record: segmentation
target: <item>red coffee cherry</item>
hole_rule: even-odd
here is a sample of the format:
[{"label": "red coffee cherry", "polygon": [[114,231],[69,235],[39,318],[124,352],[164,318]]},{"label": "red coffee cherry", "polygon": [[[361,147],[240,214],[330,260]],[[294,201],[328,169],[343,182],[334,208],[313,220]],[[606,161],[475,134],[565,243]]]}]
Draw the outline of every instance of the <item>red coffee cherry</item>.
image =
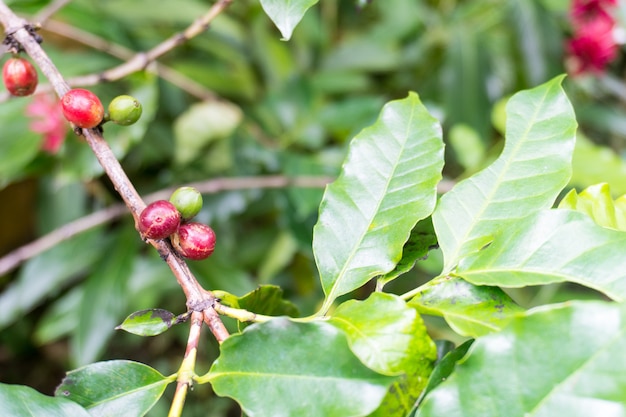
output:
[{"label": "red coffee cherry", "polygon": [[150,204],[144,209],[140,215],[139,224],[139,230],[144,238],[155,239],[163,239],[175,233],[180,223],[180,214],[176,208],[169,202],[165,200],[159,200]]},{"label": "red coffee cherry", "polygon": [[11,58],[6,61],[3,67],[3,80],[6,87],[10,94],[14,96],[27,96],[32,94],[36,89],[38,81],[38,76],[37,72],[31,63],[26,59],[18,57],[19,58]]},{"label": "red coffee cherry", "polygon": [[104,116],[104,108],[98,97],[90,91],[83,89],[72,89],[63,96],[61,100],[61,104],[64,115],[66,119],[81,128],[93,128],[97,126],[101,123]]},{"label": "red coffee cherry", "polygon": [[208,258],[214,251],[216,240],[215,234],[212,228],[204,224],[193,222],[181,224],[177,232],[172,235],[171,240],[172,244],[179,254],[187,258],[194,260],[200,260]]}]

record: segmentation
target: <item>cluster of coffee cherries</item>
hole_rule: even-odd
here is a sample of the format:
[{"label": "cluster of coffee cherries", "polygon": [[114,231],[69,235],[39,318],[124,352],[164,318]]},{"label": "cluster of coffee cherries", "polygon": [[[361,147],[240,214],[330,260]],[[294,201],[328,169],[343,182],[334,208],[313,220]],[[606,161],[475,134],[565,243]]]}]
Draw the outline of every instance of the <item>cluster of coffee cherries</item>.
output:
[{"label": "cluster of coffee cherries", "polygon": [[138,226],[140,232],[145,239],[153,239],[157,240],[169,238],[175,250],[183,257],[194,260],[200,260],[208,258],[214,251],[216,239],[213,229],[207,225],[190,221],[201,211],[203,201],[200,193],[194,187],[180,187],[172,193],[169,200],[157,200],[147,206],[140,215]]},{"label": "cluster of coffee cherries", "polygon": [[[138,100],[128,95],[122,95],[113,99],[109,105],[106,114],[100,99],[89,90],[77,88],[69,91],[61,98],[61,106],[65,118],[79,128],[95,128],[108,121],[124,126],[131,125],[139,119],[142,113],[142,106]],[[31,63],[25,58],[16,56],[7,60],[3,67],[3,81],[9,93],[14,96],[27,96],[33,94],[38,84],[38,77],[37,72]]]}]

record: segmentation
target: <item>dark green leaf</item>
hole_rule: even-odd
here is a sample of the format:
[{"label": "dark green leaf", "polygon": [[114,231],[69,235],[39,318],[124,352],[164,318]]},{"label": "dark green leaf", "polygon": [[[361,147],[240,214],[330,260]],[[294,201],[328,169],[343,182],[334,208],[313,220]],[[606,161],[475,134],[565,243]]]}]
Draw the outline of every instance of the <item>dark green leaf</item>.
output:
[{"label": "dark green leaf", "polygon": [[[20,270],[17,278],[0,296],[0,328],[11,323],[21,315],[28,312],[46,298],[51,296],[64,287],[78,274],[84,271],[103,254],[101,244],[108,241],[98,229],[77,236],[72,239],[61,243],[49,250],[29,260]],[[78,252],[82,256],[75,256]]]},{"label": "dark green leaf", "polygon": [[167,310],[159,309],[148,309],[133,313],[126,318],[122,324],[116,327],[116,329],[120,329],[141,336],[154,336],[162,333],[168,330],[174,323],[175,315]]},{"label": "dark green leaf", "polygon": [[562,209],[546,210],[529,217],[510,227],[504,228],[489,247],[463,260],[459,265],[458,274],[467,280],[477,285],[494,285],[508,287],[518,287],[559,282],[574,282],[600,291],[612,298],[621,301],[626,299],[626,233],[601,227],[583,213]]},{"label": "dark green leaf", "polygon": [[288,316],[295,317],[299,314],[298,309],[293,303],[283,298],[283,291],[280,287],[273,285],[261,285],[256,289],[244,295],[238,299],[238,304],[240,308],[259,314],[273,316]]},{"label": "dark green leaf", "polygon": [[431,281],[422,287],[421,291],[416,296],[412,298],[409,304],[422,313],[443,316],[451,327],[460,335],[476,337],[491,332],[501,330],[513,316],[524,311],[521,307],[514,303],[509,296],[497,287],[479,286],[473,285],[459,278],[453,277],[442,277]]},{"label": "dark green leaf", "polygon": [[84,408],[72,401],[62,398],[50,397],[42,394],[29,387],[16,385],[11,385],[0,383],[0,414],[4,417],[87,417],[91,416]]},{"label": "dark green leaf", "polygon": [[307,9],[316,4],[319,0],[259,0],[266,13],[275,24],[280,31],[284,40],[289,40],[294,29],[303,17]]},{"label": "dark green leaf", "polygon": [[87,409],[92,417],[139,417],[145,415],[162,395],[167,385],[175,380],[175,376],[165,377],[149,366],[136,362],[121,360],[98,362],[69,372],[55,391],[56,397],[67,398],[81,405]]},{"label": "dark green leaf", "polygon": [[573,109],[561,86],[562,76],[531,90],[521,92],[513,96],[507,104],[507,121],[506,144],[500,157],[487,168],[458,184],[442,197],[433,215],[433,221],[444,257],[444,273],[450,272],[464,256],[477,251],[490,242],[497,230],[542,209],[551,207],[562,188],[567,184],[571,171],[571,160],[575,138],[576,122]]},{"label": "dark green leaf", "polygon": [[402,256],[402,249],[416,223],[430,214],[436,201],[436,184],[440,180],[443,163],[443,145],[440,125],[428,112],[414,92],[405,99],[393,101],[385,105],[377,122],[364,130],[353,140],[340,177],[327,187],[321,204],[318,222],[314,228],[313,248],[326,298],[322,311],[327,310],[336,297],[358,288],[375,276],[387,273],[393,269]]},{"label": "dark green leaf", "polygon": [[349,349],[345,336],[333,326],[327,323],[295,323],[283,318],[247,327],[243,333],[229,337],[221,346],[221,354],[206,377],[212,384],[217,395],[232,397],[241,405],[245,413],[251,417],[301,416],[314,417],[340,416],[345,417],[367,415],[377,408],[394,378],[376,374],[363,365]]},{"label": "dark green leaf", "polygon": [[381,287],[392,280],[409,271],[414,267],[416,262],[427,258],[429,250],[436,248],[437,242],[437,237],[434,232],[430,218],[419,222],[413,230],[403,248],[401,259],[393,270],[386,274],[378,278],[378,285]]},{"label": "dark green leaf", "polygon": [[115,326],[119,323],[124,315],[127,302],[127,281],[132,272],[138,246],[142,243],[134,227],[126,227],[117,235],[108,248],[101,248],[106,254],[99,265],[88,279],[85,286],[85,290],[79,312],[79,324],[72,340],[73,358],[76,363],[80,365],[92,362],[100,356],[108,340],[114,333]]},{"label": "dark green leaf", "polygon": [[[430,377],[427,385],[422,394],[421,398],[422,398],[444,381],[451,375],[455,368],[457,363],[463,358],[474,341],[472,338],[454,349],[446,353],[437,363]],[[419,404],[419,401],[416,405],[416,408]]]},{"label": "dark green leaf", "polygon": [[417,417],[465,417],[490,416],[524,417],[555,416],[581,417],[598,416],[618,416],[626,414],[626,361],[622,360],[626,345],[626,308],[622,305],[603,302],[573,302],[566,304],[542,307],[529,312],[527,316],[514,319],[503,331],[485,336],[476,340],[463,360],[458,363],[452,375],[429,394],[418,409]]}]

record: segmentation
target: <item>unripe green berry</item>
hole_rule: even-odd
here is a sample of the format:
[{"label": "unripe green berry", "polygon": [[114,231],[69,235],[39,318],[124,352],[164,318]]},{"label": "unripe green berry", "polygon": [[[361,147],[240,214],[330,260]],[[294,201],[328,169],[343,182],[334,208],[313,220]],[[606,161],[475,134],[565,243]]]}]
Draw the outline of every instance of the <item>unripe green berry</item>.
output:
[{"label": "unripe green berry", "polygon": [[186,221],[190,220],[198,214],[202,207],[203,203],[202,195],[195,188],[186,186],[187,187],[181,187],[173,192],[169,200],[177,209],[180,213],[183,220]]},{"label": "unripe green berry", "polygon": [[119,125],[126,126],[133,124],[139,119],[142,113],[142,106],[140,102],[132,96],[126,95],[120,95],[112,100],[108,107],[109,120]]}]

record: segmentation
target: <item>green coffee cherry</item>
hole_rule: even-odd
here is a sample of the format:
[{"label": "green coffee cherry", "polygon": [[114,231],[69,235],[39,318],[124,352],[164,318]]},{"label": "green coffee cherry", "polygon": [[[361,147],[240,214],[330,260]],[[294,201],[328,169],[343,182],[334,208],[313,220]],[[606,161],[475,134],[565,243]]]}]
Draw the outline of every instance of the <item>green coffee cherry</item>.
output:
[{"label": "green coffee cherry", "polygon": [[173,204],[180,213],[183,220],[187,221],[196,216],[201,209],[203,202],[202,196],[194,187],[180,187],[172,193],[169,201]]},{"label": "green coffee cherry", "polygon": [[133,124],[139,119],[142,113],[142,105],[138,100],[131,96],[127,95],[120,95],[113,99],[109,105],[108,110],[109,116],[109,120],[119,125],[126,126]]}]

